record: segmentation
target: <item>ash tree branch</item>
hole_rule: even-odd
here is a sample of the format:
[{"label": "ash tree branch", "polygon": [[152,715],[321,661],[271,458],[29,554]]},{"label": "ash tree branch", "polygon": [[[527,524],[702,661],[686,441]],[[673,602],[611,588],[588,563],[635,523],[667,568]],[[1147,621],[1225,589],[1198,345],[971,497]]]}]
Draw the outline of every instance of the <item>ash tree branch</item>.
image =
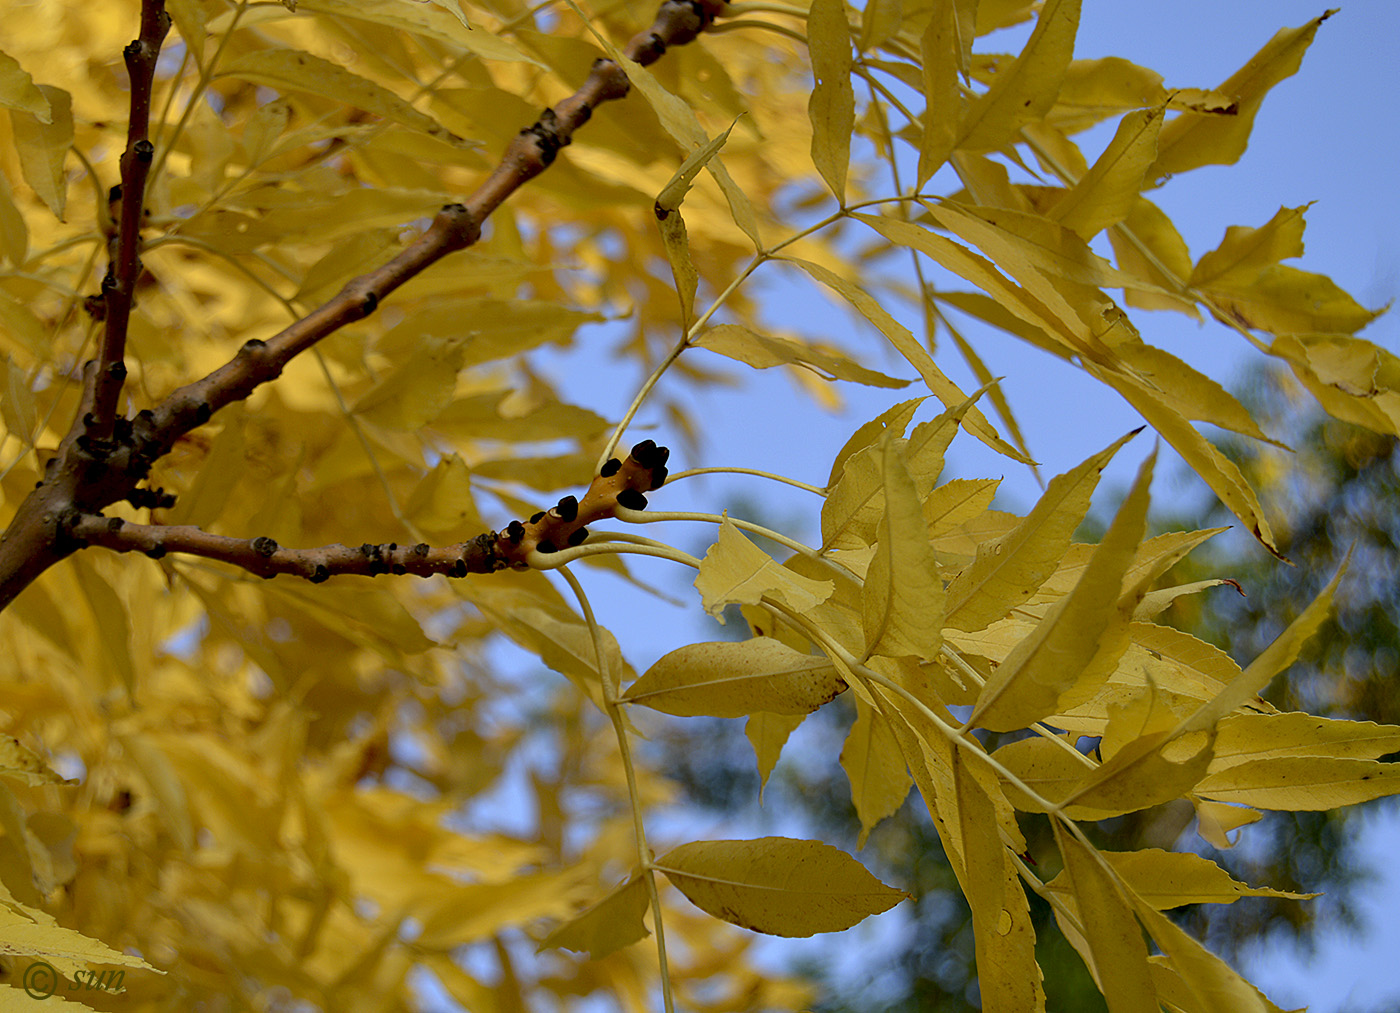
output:
[{"label": "ash tree branch", "polygon": [[173,552],[222,561],[267,579],[285,573],[318,583],[338,575],[376,576],[382,574],[461,577],[509,568],[524,569],[530,551],[547,553],[582,543],[588,537],[588,523],[615,516],[617,507],[639,509],[646,505],[645,494],[665,482],[668,451],[647,440],[633,448],[626,461],[610,460],[581,501],[570,495],[526,522],[514,521],[502,532],[485,532],[466,542],[444,546],[365,543],[355,548],[338,543],[309,549],[286,549],[270,537],[240,538],[214,534],[194,526],[140,524],[98,514],[78,513],[68,525],[68,537],[83,546],[100,546],[116,552],[139,552],[157,560]]},{"label": "ash tree branch", "polygon": [[[182,551],[224,560],[257,573],[292,573],[307,576],[371,572],[367,556],[355,561],[335,546],[259,554],[255,542],[265,550],[270,541],[228,539],[191,529],[113,523],[100,512],[115,501],[140,499],[139,485],[181,437],[209,421],[213,414],[277,377],[291,360],[343,326],[372,314],[386,296],[448,254],[468,248],[479,239],[485,219],[523,185],[546,169],[601,103],[624,97],[630,88],[625,72],[612,60],[598,59],[584,84],[512,139],[497,167],[469,199],[443,207],[423,235],[387,263],[348,282],[335,297],[275,335],[245,342],[229,362],[127,420],[115,411],[125,376],[124,346],[135,283],[140,271],[139,234],[151,151],[147,135],[154,65],[169,22],[161,0],[143,0],[140,36],[125,52],[132,79],[132,109],[127,150],[122,159],[121,212],[111,268],[103,287],[107,319],[98,359],[85,365],[85,389],[77,421],[0,540],[0,610],[49,567],[79,549],[95,543],[121,551]],[[574,498],[566,497],[554,510],[461,545],[493,545],[492,552],[430,547],[425,557],[390,554],[406,573],[452,573],[458,558],[491,568],[524,567],[528,552],[566,546],[587,521],[564,520],[557,512]],[[624,53],[642,66],[656,62],[669,47],[692,41],[728,8],[724,0],[664,0],[652,26],[631,39]],[[646,440],[624,461],[604,468],[584,499],[611,488],[612,503],[636,509],[645,504],[644,492],[664,482],[666,451]],[[609,507],[592,503],[593,517],[610,516]],[[161,540],[159,530],[177,532]]]},{"label": "ash tree branch", "polygon": [[123,50],[130,83],[130,107],[127,144],[120,161],[119,211],[111,261],[102,282],[104,324],[95,361],[86,366],[85,386],[89,407],[78,420],[93,438],[110,438],[126,373],[124,354],[136,283],[141,271],[140,248],[146,184],[156,149],[148,137],[154,74],[160,50],[172,22],[162,0],[143,0],[139,36]]}]

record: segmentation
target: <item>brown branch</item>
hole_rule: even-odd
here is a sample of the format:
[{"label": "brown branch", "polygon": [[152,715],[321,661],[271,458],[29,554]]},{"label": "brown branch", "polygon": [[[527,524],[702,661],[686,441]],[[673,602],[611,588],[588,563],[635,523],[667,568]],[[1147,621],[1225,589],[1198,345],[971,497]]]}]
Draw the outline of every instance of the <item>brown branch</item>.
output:
[{"label": "brown branch", "polygon": [[161,46],[172,23],[162,0],[143,0],[139,36],[123,50],[130,84],[130,107],[127,146],[120,160],[119,212],[111,262],[101,284],[104,298],[104,325],[96,359],[85,366],[85,402],[90,404],[77,421],[91,437],[102,439],[111,437],[126,373],[124,354],[136,283],[141,271],[140,231],[145,209],[146,184],[155,150],[148,136],[154,74]]},{"label": "brown branch", "polygon": [[[140,37],[125,50],[132,83],[132,109],[127,148],[122,160],[121,212],[112,267],[104,284],[106,323],[97,361],[85,364],[85,386],[79,416],[35,490],[27,497],[0,538],[0,611],[47,568],[87,544],[106,544],[121,551],[155,550],[159,526],[124,525],[114,533],[100,511],[113,503],[139,495],[138,485],[181,436],[206,423],[213,413],[278,376],[290,360],[340,328],[373,312],[387,295],[448,254],[474,245],[486,218],[525,183],[544,170],[601,103],[625,96],[630,87],[624,71],[611,60],[598,59],[580,90],[549,110],[510,143],[499,165],[468,200],[443,207],[423,236],[386,264],[348,282],[337,296],[274,336],[247,341],[227,364],[170,394],[162,403],[128,420],[115,413],[125,376],[124,345],[135,282],[140,273],[139,234],[151,151],[146,137],[154,65],[169,22],[161,0],[143,0]],[[629,41],[625,55],[643,66],[656,62],[668,47],[690,42],[728,7],[724,0],[665,0],[652,26]],[[494,552],[509,566],[524,566],[529,551],[565,547],[586,522],[582,503],[573,521],[562,518],[566,502],[526,524],[514,522],[496,536]],[[632,457],[613,476],[596,479],[584,503],[601,481],[623,475],[612,496],[625,492],[623,506],[644,505],[644,491],[664,482],[666,453],[650,445],[659,456],[643,469],[661,477],[637,479]],[[254,542],[232,539],[247,550],[191,528],[183,533],[189,551],[242,564]],[[288,556],[288,571],[307,576],[307,558]],[[321,566],[342,558],[328,548],[297,551],[322,554]]]},{"label": "brown branch", "polygon": [[194,526],[140,524],[98,514],[76,513],[65,526],[68,537],[79,546],[99,546],[118,552],[140,552],[156,560],[174,552],[226,562],[265,579],[281,574],[296,576],[318,583],[339,575],[376,576],[382,574],[459,577],[492,572],[510,567],[523,569],[530,551],[550,552],[583,542],[588,534],[586,524],[613,516],[618,505],[635,509],[646,506],[645,494],[665,482],[668,451],[647,440],[635,447],[624,462],[613,459],[595,479],[581,502],[570,496],[525,523],[514,521],[502,532],[486,532],[467,542],[438,547],[423,543],[412,545],[366,543],[355,548],[338,543],[309,549],[290,549],[265,536],[248,539],[212,534]]}]

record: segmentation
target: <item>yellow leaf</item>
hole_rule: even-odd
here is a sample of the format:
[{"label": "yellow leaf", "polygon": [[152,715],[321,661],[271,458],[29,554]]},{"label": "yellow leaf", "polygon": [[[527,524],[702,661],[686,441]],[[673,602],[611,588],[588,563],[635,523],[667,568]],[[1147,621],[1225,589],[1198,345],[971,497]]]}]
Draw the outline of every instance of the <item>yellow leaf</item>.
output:
[{"label": "yellow leaf", "polygon": [[1400,359],[1387,350],[1368,341],[1342,334],[1282,335],[1274,340],[1268,353],[1287,361],[1294,373],[1331,416],[1385,434],[1400,435]]},{"label": "yellow leaf", "polygon": [[275,89],[299,91],[334,100],[459,146],[467,143],[428,115],[419,111],[389,90],[336,64],[306,52],[287,49],[264,49],[242,54],[219,65],[217,76],[237,78]]},{"label": "yellow leaf", "polygon": [[[138,957],[121,952],[100,941],[60,925],[47,913],[20,903],[4,887],[0,885],[0,953],[10,957],[40,957],[55,965],[60,972],[71,977],[76,972],[85,971],[88,964],[117,965],[164,973]],[[35,996],[31,992],[31,1001],[49,997],[42,994]]]},{"label": "yellow leaf", "polygon": [[1218,283],[1209,290],[1214,304],[1245,327],[1277,333],[1338,332],[1351,334],[1373,321],[1380,312],[1368,310],[1326,276],[1303,271],[1286,265],[1275,265],[1265,269],[1249,284]]},{"label": "yellow leaf", "polygon": [[1066,305],[1062,314],[1046,306],[1040,299],[1007,278],[991,262],[961,245],[918,225],[896,219],[856,214],[854,218],[864,222],[891,242],[923,252],[941,266],[984,290],[991,298],[970,293],[940,292],[935,297],[1020,336],[1037,347],[1067,359],[1067,348],[1078,352],[1088,346],[1088,331]]},{"label": "yellow leaf", "polygon": [[48,97],[34,83],[29,73],[24,70],[16,60],[5,53],[0,52],[0,106],[31,115],[43,124],[52,124],[52,114]]},{"label": "yellow leaf", "polygon": [[31,446],[36,436],[37,414],[33,392],[23,369],[18,366],[10,356],[6,355],[4,363],[4,388],[0,395],[0,414],[8,434],[14,437],[24,446]]},{"label": "yellow leaf", "polygon": [[[967,395],[938,368],[929,352],[915,339],[913,334],[895,319],[867,293],[846,279],[818,264],[794,258],[782,258],[799,266],[816,280],[837,292],[883,333],[903,356],[917,369],[932,392],[945,406],[951,408],[967,400]],[[974,406],[969,409],[965,425],[968,431],[998,452],[1023,463],[1028,463],[1022,454],[999,436],[978,408]],[[869,216],[856,215],[863,220]]]},{"label": "yellow leaf", "polygon": [[1068,547],[1071,534],[1084,518],[1102,469],[1132,434],[1127,435],[1065,474],[1052,479],[1037,505],[1014,529],[997,539],[979,544],[976,558],[948,584],[946,626],[968,631],[983,629],[1029,598],[1057,566]]},{"label": "yellow leaf", "polygon": [[782,749],[791,733],[804,719],[805,715],[783,715],[759,712],[750,716],[745,728],[746,735],[755,753],[760,779],[760,802],[767,781],[781,754]]},{"label": "yellow leaf", "polygon": [[63,221],[67,193],[66,156],[75,139],[70,94],[62,89],[41,84],[38,88],[47,102],[49,115],[42,117],[15,109],[10,114],[14,139],[23,178],[58,219]]},{"label": "yellow leaf", "polygon": [[14,267],[21,267],[27,255],[28,243],[28,229],[23,216],[14,202],[13,194],[8,180],[0,173],[0,252]]},{"label": "yellow leaf", "polygon": [[428,339],[408,359],[394,368],[359,399],[353,410],[370,422],[392,429],[413,430],[428,424],[440,414],[450,401],[456,385],[458,371],[462,368],[469,339],[464,337]]},{"label": "yellow leaf", "polygon": [[888,910],[908,895],[882,884],[845,852],[816,841],[769,837],[746,841],[703,841],[682,845],[658,859],[655,865],[692,903],[721,920],[764,934],[799,937],[847,929],[870,915]]},{"label": "yellow leaf", "polygon": [[1375,759],[1400,750],[1400,725],[1385,725],[1370,721],[1353,721],[1329,719],[1301,712],[1275,714],[1232,714],[1220,720],[1212,773],[1255,759],[1295,756]]},{"label": "yellow leaf", "polygon": [[1075,898],[1081,928],[1089,953],[1085,955],[1111,1013],[1135,1013],[1159,1008],[1147,963],[1148,953],[1142,932],[1118,880],[1099,854],[1063,828],[1059,821],[1053,821],[1055,839],[1064,861],[1063,885]]},{"label": "yellow leaf", "polygon": [[726,130],[687,157],[654,201],[654,209],[675,281],[682,312],[682,327],[688,329],[693,318],[693,308],[699,277],[691,257],[687,229],[679,208],[695,177],[724,144],[733,128],[732,124]]},{"label": "yellow leaf", "polygon": [[847,440],[835,458],[826,484],[828,489],[836,485],[844,469],[845,463],[851,456],[868,447],[873,446],[887,429],[902,437],[916,410],[926,398],[922,397],[901,402],[887,409],[875,418],[861,425]]},{"label": "yellow leaf", "polygon": [[813,132],[811,150],[813,162],[839,203],[844,206],[851,137],[854,132],[854,94],[850,79],[853,63],[852,47],[844,0],[813,0],[808,17],[807,32],[815,84],[809,100],[808,110]]},{"label": "yellow leaf", "polygon": [[1281,557],[1271,529],[1257,496],[1237,466],[1217,449],[1177,411],[1151,390],[1123,375],[1104,368],[1090,360],[1084,360],[1084,367],[1089,373],[1116,389],[1186,461],[1217,495],[1221,501],[1272,554]]},{"label": "yellow leaf", "polygon": [[937,800],[945,815],[945,826],[957,825],[961,845],[960,860],[952,864],[972,913],[976,961],[984,1011],[1044,1011],[1045,999],[1034,951],[1035,937],[1026,897],[1002,836],[994,795],[1001,791],[982,760],[970,757],[971,748],[958,745],[949,750],[952,791]]},{"label": "yellow leaf", "polygon": [[726,517],[720,528],[717,541],[706,553],[694,583],[701,596],[706,611],[718,617],[728,604],[758,604],[766,594],[781,601],[794,611],[805,612],[830,596],[835,586],[832,581],[808,579],[778,565],[744,536]]},{"label": "yellow leaf", "polygon": [[1104,229],[1126,219],[1136,203],[1146,171],[1155,157],[1157,136],[1161,129],[1165,110],[1162,105],[1151,109],[1134,111],[1124,116],[1113,139],[1091,168],[1048,212],[1048,217],[1073,231],[1086,241]]},{"label": "yellow leaf", "polygon": [[1157,910],[1165,910],[1190,904],[1211,903],[1228,904],[1242,897],[1273,897],[1300,900],[1309,899],[1319,895],[1293,893],[1266,888],[1251,887],[1234,879],[1216,863],[1193,853],[1176,853],[1153,848],[1123,852],[1099,852],[1099,856],[1111,866],[1115,874],[1131,887],[1137,896]]},{"label": "yellow leaf", "polygon": [[297,9],[354,18],[421,35],[427,38],[460,46],[485,59],[506,62],[538,63],[500,36],[481,28],[471,29],[459,11],[451,13],[442,5],[421,3],[411,0],[297,0]]},{"label": "yellow leaf", "polygon": [[538,950],[553,947],[559,947],[589,954],[590,959],[598,960],[649,935],[643,920],[650,904],[645,879],[634,875],[598,902],[552,930],[539,945]]},{"label": "yellow leaf", "polygon": [[857,716],[844,743],[839,759],[850,783],[852,801],[862,825],[857,844],[858,850],[863,848],[873,827],[899,810],[912,787],[912,781],[907,771],[904,759],[888,719],[872,706],[857,698],[856,702]]},{"label": "yellow leaf", "polygon": [[1303,256],[1304,213],[1310,205],[1295,208],[1281,208],[1268,223],[1258,229],[1241,226],[1229,226],[1221,244],[1215,249],[1203,255],[1192,270],[1188,283],[1195,287],[1207,287],[1252,281],[1260,272],[1284,260]]},{"label": "yellow leaf", "polygon": [[485,525],[475,507],[470,485],[470,471],[459,455],[452,453],[442,458],[414,489],[404,506],[405,516],[426,533],[461,537],[484,530]]},{"label": "yellow leaf", "polygon": [[864,367],[841,354],[830,352],[790,339],[757,333],[740,325],[722,324],[705,329],[692,343],[696,347],[702,347],[745,363],[757,369],[768,368],[779,365],[803,365],[823,379],[840,379],[883,388],[903,388],[910,383]]},{"label": "yellow leaf", "polygon": [[69,784],[77,782],[64,779],[48,767],[40,757],[22,744],[19,740],[10,735],[0,734],[0,774],[23,782],[31,786],[42,784]]},{"label": "yellow leaf", "polygon": [[826,657],[800,653],[772,638],[758,637],[743,642],[712,642],[684,646],[662,657],[622,694],[622,700],[678,716],[738,717],[762,712],[787,715],[810,714],[845,690],[846,686]]},{"label": "yellow leaf", "polygon": [[922,512],[928,527],[928,537],[932,539],[951,530],[982,513],[989,507],[996,494],[1001,479],[953,479],[935,488],[925,500],[922,507]]},{"label": "yellow leaf", "polygon": [[1129,288],[1124,292],[1125,303],[1136,308],[1173,310],[1201,318],[1193,299],[1184,294],[1184,284],[1193,269],[1188,247],[1172,222],[1155,204],[1140,196],[1133,202],[1126,219],[1108,233],[1120,270],[1155,288]]},{"label": "yellow leaf", "polygon": [[886,431],[878,447],[884,510],[877,531],[876,551],[867,572],[862,599],[863,628],[866,640],[866,656],[879,655],[890,657],[914,656],[930,662],[938,657],[943,616],[944,589],[927,536],[927,530],[913,481],[895,439]]},{"label": "yellow leaf", "polygon": [[1370,760],[1316,756],[1284,756],[1243,762],[1207,776],[1196,785],[1197,793],[1207,798],[1272,810],[1301,811],[1329,810],[1400,793],[1400,763],[1382,763]]},{"label": "yellow leaf", "polygon": [[110,668],[118,684],[129,694],[134,693],[136,684],[136,671],[132,656],[130,613],[125,602],[111,584],[92,563],[80,557],[74,557],[70,564],[77,569],[78,584],[94,620],[97,635],[91,647],[92,655]]},{"label": "yellow leaf", "polygon": [[375,344],[376,351],[395,362],[404,362],[427,342],[436,342],[448,350],[450,340],[467,337],[460,366],[465,367],[508,357],[549,342],[566,344],[580,325],[604,319],[600,314],[580,311],[546,301],[464,298],[431,299],[385,333]]},{"label": "yellow leaf", "polygon": [[1201,837],[1217,849],[1227,850],[1233,847],[1235,842],[1229,838],[1228,834],[1242,826],[1257,822],[1263,818],[1263,813],[1255,809],[1208,800],[1193,795],[1192,800],[1197,816],[1197,829]]},{"label": "yellow leaf", "polygon": [[[622,67],[630,82],[651,106],[667,133],[681,145],[683,151],[701,150],[711,141],[691,107],[674,94],[662,87],[648,70],[622,54],[607,36],[594,31],[594,35],[609,57]],[[705,165],[726,197],[734,222],[754,244],[756,249],[763,248],[755,214],[749,199],[733,180],[719,158],[714,156]]]},{"label": "yellow leaf", "polygon": [[1236,972],[1131,890],[1124,887],[1137,916],[1190,990],[1202,1013],[1279,1013],[1278,1009]]},{"label": "yellow leaf", "polygon": [[916,188],[922,190],[924,185],[947,159],[956,144],[962,102],[959,90],[958,73],[967,69],[968,52],[963,48],[961,34],[966,32],[969,45],[971,33],[963,15],[967,13],[951,1],[934,5],[931,17],[921,38],[922,80],[926,106],[923,114]]},{"label": "yellow leaf", "polygon": [[1112,346],[1113,366],[1121,365],[1133,381],[1146,385],[1172,409],[1186,419],[1205,422],[1257,439],[1277,444],[1263,432],[1244,406],[1221,385],[1166,351],[1135,339],[1118,341]]},{"label": "yellow leaf", "polygon": [[1042,9],[1035,28],[1022,51],[1012,65],[998,74],[989,90],[972,104],[964,115],[959,134],[958,148],[973,152],[999,150],[1012,144],[1019,126],[1042,118],[1053,105],[1071,59],[1080,15],[1080,0],[1047,0]]},{"label": "yellow leaf", "polygon": [[1143,534],[1156,451],[1145,460],[1129,493],[1073,590],[1052,607],[1032,633],[1015,647],[984,685],[969,722],[997,732],[1021,729],[1057,711],[1061,697],[1093,693],[1083,682],[1097,672],[1106,677],[1103,666],[1090,666],[1108,636],[1127,571]]},{"label": "yellow leaf", "polygon": [[533,873],[496,883],[476,883],[446,888],[422,905],[416,916],[422,924],[421,932],[414,945],[427,949],[450,949],[491,936],[502,929],[539,918],[563,918],[569,915],[576,901],[585,891],[579,867],[564,870]]},{"label": "yellow leaf", "polygon": [[1207,164],[1234,164],[1246,148],[1256,114],[1266,94],[1274,85],[1295,73],[1318,28],[1335,11],[1329,11],[1299,28],[1281,30],[1239,70],[1215,90],[1231,98],[1236,104],[1235,114],[1226,116],[1186,112],[1165,126],[1159,138],[1157,160],[1149,171],[1150,178],[1157,179]]}]

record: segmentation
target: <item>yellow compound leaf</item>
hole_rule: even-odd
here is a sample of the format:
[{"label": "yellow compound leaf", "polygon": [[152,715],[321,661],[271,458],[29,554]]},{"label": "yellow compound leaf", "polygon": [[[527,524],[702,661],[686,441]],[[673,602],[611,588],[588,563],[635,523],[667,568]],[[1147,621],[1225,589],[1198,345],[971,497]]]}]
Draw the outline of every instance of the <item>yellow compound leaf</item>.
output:
[{"label": "yellow compound leaf", "polygon": [[75,136],[70,94],[62,89],[42,84],[38,88],[47,101],[48,115],[42,118],[32,113],[12,109],[10,116],[14,139],[23,178],[58,219],[63,220],[66,206],[67,177],[64,165]]},{"label": "yellow compound leaf", "polygon": [[622,694],[622,700],[678,716],[738,717],[763,712],[786,715],[810,714],[846,689],[828,658],[799,652],[771,638],[757,637],[743,642],[712,642],[684,646],[662,657]]},{"label": "yellow compound leaf", "polygon": [[1296,72],[1318,28],[1334,11],[1329,11],[1298,28],[1281,30],[1239,70],[1217,88],[1217,92],[1231,98],[1236,105],[1235,114],[1227,116],[1185,112],[1164,127],[1159,138],[1157,159],[1149,171],[1152,180],[1208,164],[1234,164],[1246,149],[1255,116],[1269,90],[1276,84]]},{"label": "yellow compound leaf", "polygon": [[1155,157],[1157,137],[1163,124],[1165,107],[1158,106],[1151,109],[1133,111],[1122,118],[1114,138],[1089,170],[1048,212],[1048,216],[1087,241],[1104,229],[1124,220],[1134,207],[1143,184],[1145,174]]},{"label": "yellow compound leaf", "polygon": [[1058,820],[1053,822],[1055,839],[1064,861],[1064,870],[1058,879],[1075,900],[1088,953],[1084,954],[1111,1013],[1135,1013],[1159,1008],[1147,963],[1148,953],[1141,929],[1116,875],[1099,854],[1063,828]]},{"label": "yellow compound leaf", "polygon": [[878,458],[885,507],[877,531],[877,544],[865,580],[862,602],[863,627],[866,640],[866,656],[881,655],[888,657],[914,656],[928,661],[936,660],[942,640],[944,589],[927,536],[927,530],[913,481],[896,441],[888,432],[881,439]]},{"label": "yellow compound leaf", "polygon": [[797,612],[802,612],[828,599],[835,587],[833,581],[808,579],[780,565],[746,538],[726,516],[721,525],[717,542],[706,552],[694,584],[701,595],[705,611],[718,616],[728,604],[758,604],[765,595],[772,596]]},{"label": "yellow compound leaf", "polygon": [[232,77],[276,89],[304,92],[346,104],[456,145],[467,143],[429,116],[419,111],[389,90],[336,64],[309,53],[296,50],[266,49],[242,54],[221,64],[218,70],[219,77]]},{"label": "yellow compound leaf", "polygon": [[946,625],[964,631],[982,630],[1030,597],[1057,567],[1068,547],[1071,534],[1083,520],[1102,469],[1132,434],[1127,435],[1065,474],[1052,479],[1038,503],[1022,521],[1000,538],[979,544],[975,560],[948,584]]},{"label": "yellow compound leaf", "polygon": [[741,325],[723,324],[705,329],[692,343],[696,347],[702,347],[761,369],[782,365],[802,365],[825,379],[840,379],[883,388],[901,388],[909,385],[909,381],[894,378],[880,372],[863,367],[842,354],[825,351],[791,339],[757,333]]},{"label": "yellow compound leaf", "polygon": [[1030,38],[1014,63],[996,76],[994,83],[965,113],[959,133],[958,149],[974,152],[997,150],[1011,144],[1020,126],[1039,120],[1053,105],[1071,60],[1080,14],[1080,0],[1047,0]]},{"label": "yellow compound leaf", "polygon": [[857,717],[850,730],[840,754],[840,762],[850,782],[852,801],[862,825],[856,848],[862,849],[875,825],[898,811],[908,794],[913,782],[907,771],[905,762],[889,720],[872,706],[856,698]]},{"label": "yellow compound leaf", "polygon": [[1132,488],[1074,588],[1054,605],[1030,635],[1016,645],[984,686],[969,722],[998,732],[1021,729],[1055,712],[1062,697],[1092,695],[1094,684],[1084,685],[1087,678],[1106,678],[1105,665],[1092,665],[1104,642],[1116,639],[1109,631],[1115,623],[1120,631],[1127,623],[1115,608],[1122,591],[1124,577],[1143,535],[1156,451],[1142,464]]},{"label": "yellow compound leaf", "polygon": [[649,935],[643,920],[650,904],[645,879],[634,875],[598,902],[554,929],[539,945],[538,950],[557,947],[588,953],[591,959],[598,960]]},{"label": "yellow compound leaf", "polygon": [[654,863],[691,902],[716,918],[763,934],[805,938],[817,933],[841,931],[896,905],[908,895],[882,883],[846,853],[817,841],[767,837],[754,840],[704,841],[678,846]]},{"label": "yellow compound leaf", "polygon": [[844,0],[813,0],[808,18],[808,40],[815,82],[808,107],[813,133],[811,150],[813,162],[839,203],[844,204],[851,138],[854,132],[854,94],[850,79],[853,63],[852,47]]}]

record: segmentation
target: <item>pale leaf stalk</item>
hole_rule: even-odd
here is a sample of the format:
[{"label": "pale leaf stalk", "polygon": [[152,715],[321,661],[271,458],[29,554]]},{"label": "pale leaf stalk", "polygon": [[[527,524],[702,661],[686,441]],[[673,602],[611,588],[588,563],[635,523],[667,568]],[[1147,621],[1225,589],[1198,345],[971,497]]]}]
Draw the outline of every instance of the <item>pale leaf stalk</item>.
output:
[{"label": "pale leaf stalk", "polygon": [[682,479],[705,474],[741,474],[765,478],[781,483],[824,497],[829,490],[778,474],[756,469],[737,467],[698,467],[671,474],[667,481],[668,485]]},{"label": "pale leaf stalk", "polygon": [[633,822],[638,861],[643,871],[655,928],[659,970],[666,1013],[674,1013],[673,993],[666,950],[662,909],[656,884],[652,853],[647,842],[634,764],[623,716],[618,703],[619,693],[616,676],[608,664],[602,647],[601,634],[588,598],[580,582],[565,566],[559,566],[559,571],[569,585],[578,601],[589,632],[602,685],[605,709],[614,729],[625,774]]},{"label": "pale leaf stalk", "polygon": [[851,580],[860,581],[855,574],[839,562],[823,555],[815,549],[760,524],[722,515],[698,512],[687,512],[641,511],[618,507],[614,513],[617,518],[628,523],[655,523],[669,521],[686,521],[722,524],[726,519],[737,528],[773,541],[801,555],[837,571]]}]

